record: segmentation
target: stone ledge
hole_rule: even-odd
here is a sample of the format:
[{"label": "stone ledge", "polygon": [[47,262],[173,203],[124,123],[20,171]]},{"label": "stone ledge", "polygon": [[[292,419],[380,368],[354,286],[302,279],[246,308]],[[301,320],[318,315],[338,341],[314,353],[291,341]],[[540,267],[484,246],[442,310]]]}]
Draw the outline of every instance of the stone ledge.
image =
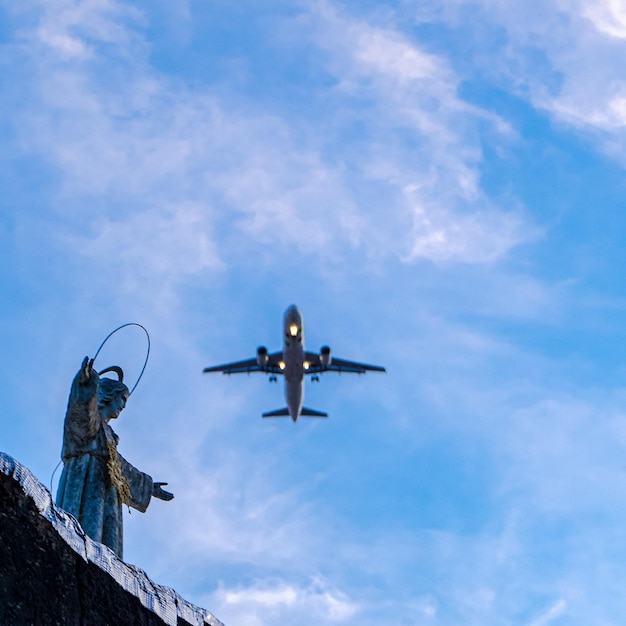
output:
[{"label": "stone ledge", "polygon": [[8,455],[0,452],[0,590],[0,624],[30,625],[107,626],[134,624],[143,626],[225,626],[209,612],[186,601],[173,590],[152,582],[142,569],[120,561],[111,550],[87,537],[74,517],[56,507],[50,493],[27,468]]}]

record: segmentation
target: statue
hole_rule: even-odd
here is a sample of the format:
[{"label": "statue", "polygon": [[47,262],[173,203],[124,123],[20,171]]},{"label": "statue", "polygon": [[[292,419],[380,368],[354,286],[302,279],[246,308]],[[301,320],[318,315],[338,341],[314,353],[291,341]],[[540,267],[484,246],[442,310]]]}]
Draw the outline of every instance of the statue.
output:
[{"label": "statue", "polygon": [[[153,482],[152,478],[127,462],[117,451],[118,437],[109,424],[112,419],[116,419],[124,408],[130,394],[127,386],[122,382],[123,373],[120,367],[110,367],[98,374],[93,368],[93,361],[86,356],[72,383],[64,425],[62,457],[64,465],[57,492],[56,504],[76,517],[87,535],[112,549],[119,558],[123,558],[123,531],[122,508],[123,504],[145,513],[152,496],[168,502],[175,496],[162,488],[166,483]],[[106,372],[115,372],[119,380],[99,377]]]}]

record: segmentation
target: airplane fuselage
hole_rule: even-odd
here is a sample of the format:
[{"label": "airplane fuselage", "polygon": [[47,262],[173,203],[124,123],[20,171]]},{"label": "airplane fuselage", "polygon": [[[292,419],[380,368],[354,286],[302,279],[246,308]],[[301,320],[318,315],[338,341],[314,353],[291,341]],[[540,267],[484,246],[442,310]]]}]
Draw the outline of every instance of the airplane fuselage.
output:
[{"label": "airplane fuselage", "polygon": [[285,312],[283,320],[283,339],[284,387],[286,403],[290,416],[295,423],[300,415],[303,406],[304,386],[304,362],[305,358],[303,324],[302,314],[296,305],[291,305]]}]

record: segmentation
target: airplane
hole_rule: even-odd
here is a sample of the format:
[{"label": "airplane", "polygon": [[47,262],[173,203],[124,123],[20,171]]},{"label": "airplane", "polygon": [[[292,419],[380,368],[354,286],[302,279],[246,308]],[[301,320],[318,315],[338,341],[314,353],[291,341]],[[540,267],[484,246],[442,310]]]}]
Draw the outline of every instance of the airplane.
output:
[{"label": "airplane", "polygon": [[303,407],[304,387],[304,375],[310,375],[312,382],[319,382],[319,375],[326,372],[331,372],[364,374],[368,371],[385,372],[383,367],[344,360],[332,356],[330,347],[324,345],[318,353],[306,351],[304,347],[303,315],[296,305],[290,305],[285,311],[283,319],[283,350],[269,354],[265,346],[259,346],[255,358],[204,368],[203,373],[220,372],[228,375],[241,373],[261,372],[269,374],[269,382],[277,382],[277,375],[285,375],[285,396],[287,407],[261,414],[264,418],[277,417],[290,417],[295,423],[300,416],[326,418],[329,414]]}]

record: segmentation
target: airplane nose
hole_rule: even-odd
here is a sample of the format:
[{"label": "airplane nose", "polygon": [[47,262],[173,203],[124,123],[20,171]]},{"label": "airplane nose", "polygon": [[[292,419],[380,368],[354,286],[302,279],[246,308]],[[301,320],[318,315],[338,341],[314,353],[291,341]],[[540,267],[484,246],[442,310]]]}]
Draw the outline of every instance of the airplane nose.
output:
[{"label": "airplane nose", "polygon": [[302,326],[302,322],[300,313],[298,309],[295,305],[291,305],[285,312],[284,319],[285,328],[286,328],[289,335],[296,337],[300,331]]},{"label": "airplane nose", "polygon": [[290,305],[285,312],[285,318],[289,320],[299,320],[300,318],[300,314],[298,309],[296,305]]}]

